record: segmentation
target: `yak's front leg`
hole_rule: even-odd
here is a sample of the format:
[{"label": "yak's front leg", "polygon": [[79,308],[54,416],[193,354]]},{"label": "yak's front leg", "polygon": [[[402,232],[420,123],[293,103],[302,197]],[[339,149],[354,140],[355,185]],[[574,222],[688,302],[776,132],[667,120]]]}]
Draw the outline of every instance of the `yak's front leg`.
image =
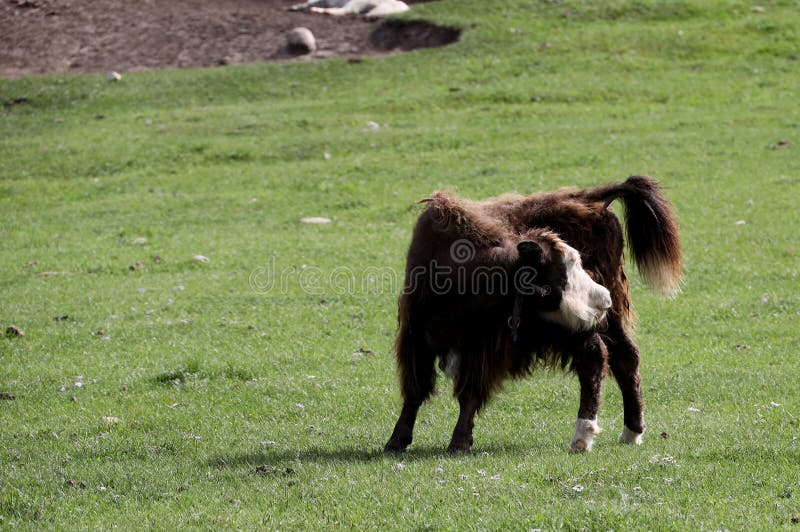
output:
[{"label": "yak's front leg", "polygon": [[597,423],[597,416],[601,400],[602,382],[606,373],[608,353],[605,345],[599,335],[593,334],[587,338],[584,344],[576,349],[573,364],[580,382],[580,404],[576,423],[575,432],[570,443],[570,452],[585,452],[590,451],[593,445],[595,436],[599,434],[601,430]]}]

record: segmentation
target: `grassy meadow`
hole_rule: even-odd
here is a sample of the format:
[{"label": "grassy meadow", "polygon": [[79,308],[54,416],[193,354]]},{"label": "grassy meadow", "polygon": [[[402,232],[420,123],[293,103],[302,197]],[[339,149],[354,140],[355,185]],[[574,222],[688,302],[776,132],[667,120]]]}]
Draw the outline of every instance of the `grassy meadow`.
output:
[{"label": "grassy meadow", "polygon": [[[733,530],[800,529],[800,376],[798,330],[800,319],[800,4],[796,2],[649,1],[444,1],[416,5],[409,15],[460,27],[465,31],[457,45],[350,63],[340,60],[123,74],[122,82],[108,84],[101,74],[0,79],[0,326],[21,328],[24,337],[0,337],[0,529],[166,528],[323,529],[446,529]],[[451,457],[444,452],[458,412],[445,380],[421,412],[413,444],[403,456],[381,453],[401,407],[392,354],[397,292],[419,199],[442,187],[473,198],[608,183],[635,173],[658,177],[679,214],[686,262],[685,291],[675,300],[662,300],[646,290],[631,268],[648,424],[644,446],[617,445],[622,423],[621,397],[613,379],[607,379],[599,422],[605,430],[585,456],[566,453],[579,403],[576,378],[542,370],[530,380],[510,382],[477,419],[473,454]],[[330,225],[302,224],[301,217],[328,216]]]}]

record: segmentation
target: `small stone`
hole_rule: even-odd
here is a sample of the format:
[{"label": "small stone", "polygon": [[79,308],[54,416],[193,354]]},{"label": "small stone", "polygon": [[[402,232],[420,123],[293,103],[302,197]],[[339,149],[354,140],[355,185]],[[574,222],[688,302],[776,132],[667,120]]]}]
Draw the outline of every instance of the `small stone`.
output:
[{"label": "small stone", "polygon": [[121,80],[122,76],[118,73],[114,71],[107,71],[105,75],[105,79],[110,82],[116,82]]},{"label": "small stone", "polygon": [[210,259],[209,258],[202,255],[197,254],[192,256],[192,261],[200,263],[208,263]]},{"label": "small stone", "polygon": [[129,269],[132,271],[139,271],[145,268],[143,264],[139,262],[136,262],[130,266]]},{"label": "small stone", "polygon": [[300,219],[300,223],[313,224],[326,224],[331,223],[331,219],[324,217],[305,217]]},{"label": "small stone", "polygon": [[13,394],[8,392],[0,392],[0,400],[15,400],[16,398],[17,397]]},{"label": "small stone", "polygon": [[317,45],[314,35],[308,28],[302,27],[297,27],[288,32],[286,37],[287,41],[287,47],[291,52],[301,54],[307,54],[316,51]]},{"label": "small stone", "polygon": [[25,335],[24,331],[14,325],[9,325],[6,330],[6,336],[11,338],[16,337],[24,337]]},{"label": "small stone", "polygon": [[367,129],[371,131],[377,131],[379,130],[381,126],[377,123],[373,121],[368,121],[366,125],[367,125]]},{"label": "small stone", "polygon": [[147,239],[143,237],[137,237],[132,240],[131,243],[135,245],[142,245],[147,243]]},{"label": "small stone", "polygon": [[669,438],[669,434],[666,432],[662,432],[660,435],[661,438],[663,439],[667,439]]},{"label": "small stone", "polygon": [[755,5],[751,6],[751,12],[761,14],[766,12],[766,9],[762,6],[758,5]]},{"label": "small stone", "polygon": [[103,423],[108,424],[118,424],[122,421],[119,418],[111,416],[102,416],[100,419]]}]

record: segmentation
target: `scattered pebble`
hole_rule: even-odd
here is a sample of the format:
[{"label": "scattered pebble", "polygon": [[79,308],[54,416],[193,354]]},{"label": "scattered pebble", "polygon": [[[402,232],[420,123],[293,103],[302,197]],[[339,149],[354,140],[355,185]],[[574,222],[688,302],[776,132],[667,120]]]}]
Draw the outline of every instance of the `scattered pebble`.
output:
[{"label": "scattered pebble", "polygon": [[121,80],[122,76],[118,73],[114,71],[107,71],[105,75],[105,79],[110,82],[116,82]]},{"label": "scattered pebble", "polygon": [[200,263],[207,263],[209,262],[209,258],[202,255],[197,254],[192,256],[192,261]]},{"label": "scattered pebble", "polygon": [[747,224],[745,220],[739,220],[735,222],[735,225],[740,226]]},{"label": "scattered pebble", "polygon": [[378,131],[381,127],[379,124],[373,121],[368,121],[366,124],[368,129],[371,131]]},{"label": "scattered pebble", "polygon": [[100,419],[103,423],[108,424],[117,424],[121,422],[119,418],[111,416],[102,416]]},{"label": "scattered pebble", "polygon": [[14,325],[9,325],[5,332],[6,336],[10,338],[19,337],[24,337],[25,335],[24,331],[18,327]]},{"label": "scattered pebble", "polygon": [[330,153],[326,151],[323,155],[324,160],[329,160],[331,159],[331,155]]},{"label": "scattered pebble", "polygon": [[313,224],[326,224],[331,223],[331,219],[324,217],[305,217],[300,219],[300,223]]}]

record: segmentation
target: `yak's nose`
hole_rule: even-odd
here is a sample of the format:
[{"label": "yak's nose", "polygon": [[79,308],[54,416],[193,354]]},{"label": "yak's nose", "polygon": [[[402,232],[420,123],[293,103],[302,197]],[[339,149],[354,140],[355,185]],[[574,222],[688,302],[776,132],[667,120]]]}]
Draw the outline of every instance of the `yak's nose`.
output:
[{"label": "yak's nose", "polygon": [[600,309],[604,311],[609,310],[612,306],[612,302],[610,294],[608,290],[604,289],[598,293],[595,300],[598,309]]}]

